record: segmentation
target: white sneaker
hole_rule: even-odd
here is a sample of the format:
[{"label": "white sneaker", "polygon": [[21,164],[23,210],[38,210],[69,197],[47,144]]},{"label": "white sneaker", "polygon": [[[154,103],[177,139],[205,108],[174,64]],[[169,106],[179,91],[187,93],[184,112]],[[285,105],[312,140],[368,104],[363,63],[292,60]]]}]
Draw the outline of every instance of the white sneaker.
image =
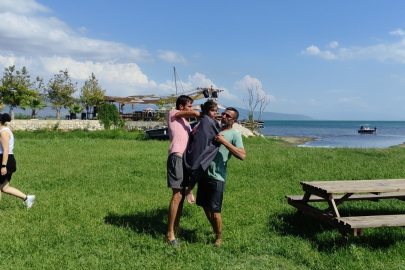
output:
[{"label": "white sneaker", "polygon": [[33,204],[35,199],[35,195],[27,195],[27,198],[23,201],[24,205],[28,208],[31,208]]}]

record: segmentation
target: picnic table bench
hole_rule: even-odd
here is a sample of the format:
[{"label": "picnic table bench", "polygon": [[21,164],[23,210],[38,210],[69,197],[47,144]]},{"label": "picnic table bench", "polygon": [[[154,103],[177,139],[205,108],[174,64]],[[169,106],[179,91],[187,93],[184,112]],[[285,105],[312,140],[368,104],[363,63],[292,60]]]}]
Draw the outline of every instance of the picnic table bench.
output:
[{"label": "picnic table bench", "polygon": [[[341,181],[325,181],[301,182],[305,195],[286,195],[288,203],[298,209],[296,215],[300,215],[304,212],[324,221],[329,224],[336,227],[342,236],[346,238],[348,233],[354,236],[363,235],[363,228],[380,227],[405,226],[405,214],[391,215],[365,216],[359,216],[341,217],[337,207],[339,205],[346,201],[368,200],[377,202],[381,199],[392,199],[405,200],[405,179],[391,179],[387,180],[363,180]],[[326,210],[322,210],[308,204],[310,202],[327,202],[329,206]]]}]

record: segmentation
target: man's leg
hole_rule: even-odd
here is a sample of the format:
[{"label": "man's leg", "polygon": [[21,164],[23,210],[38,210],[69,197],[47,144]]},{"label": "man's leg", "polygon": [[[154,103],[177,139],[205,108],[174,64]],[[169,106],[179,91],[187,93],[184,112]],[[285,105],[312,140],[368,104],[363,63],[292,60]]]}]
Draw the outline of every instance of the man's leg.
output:
[{"label": "man's leg", "polygon": [[203,207],[206,215],[211,224],[215,234],[216,234],[216,238],[215,243],[218,247],[219,246],[222,244],[222,218],[220,213],[213,213],[210,211],[210,207]]},{"label": "man's leg", "polygon": [[183,196],[183,189],[174,189],[173,187],[172,192],[173,192],[171,201],[169,206],[168,217],[168,222],[166,238],[167,241],[172,241],[175,239],[174,230],[175,226],[179,227],[179,223],[182,210],[183,206],[184,197]]},{"label": "man's leg", "polygon": [[219,247],[220,246],[222,245],[222,218],[220,213],[213,213],[213,228],[216,235],[215,246]]},{"label": "man's leg", "polygon": [[180,231],[180,220],[182,213],[185,198],[185,188],[184,188],[181,193],[182,196],[179,204],[178,207],[174,224],[174,231],[175,233],[179,233]]}]

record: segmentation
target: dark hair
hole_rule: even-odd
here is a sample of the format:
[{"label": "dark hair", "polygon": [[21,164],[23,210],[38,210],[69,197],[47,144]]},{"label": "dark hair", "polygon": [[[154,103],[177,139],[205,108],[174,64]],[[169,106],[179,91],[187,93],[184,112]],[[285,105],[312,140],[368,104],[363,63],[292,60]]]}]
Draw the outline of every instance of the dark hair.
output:
[{"label": "dark hair", "polygon": [[209,111],[213,108],[218,106],[216,102],[212,100],[210,100],[200,105],[202,113],[207,115]]},{"label": "dark hair", "polygon": [[9,114],[5,113],[4,114],[0,114],[0,121],[2,125],[3,123],[3,126],[6,122],[10,122],[11,120],[11,118]]},{"label": "dark hair", "polygon": [[235,112],[236,116],[234,119],[237,120],[239,116],[239,114],[238,110],[232,107],[229,107],[225,109],[231,111]]},{"label": "dark hair", "polygon": [[185,106],[186,106],[188,102],[193,103],[193,99],[186,95],[181,95],[177,98],[176,103],[176,109],[178,110],[180,109],[180,105]]}]

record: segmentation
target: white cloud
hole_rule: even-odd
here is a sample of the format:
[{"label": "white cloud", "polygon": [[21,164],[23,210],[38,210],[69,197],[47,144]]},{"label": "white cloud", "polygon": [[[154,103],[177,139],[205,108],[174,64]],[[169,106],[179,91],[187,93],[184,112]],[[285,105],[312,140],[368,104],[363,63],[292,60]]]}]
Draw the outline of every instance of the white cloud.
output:
[{"label": "white cloud", "polygon": [[188,79],[188,80],[194,88],[201,87],[210,87],[217,88],[217,87],[210,79],[206,78],[206,75],[196,72],[194,75],[190,76],[189,74]]},{"label": "white cloud", "polygon": [[389,32],[389,34],[394,35],[404,36],[405,34],[405,32],[401,29],[397,28],[399,29]]},{"label": "white cloud", "polygon": [[169,63],[176,63],[187,64],[187,60],[181,54],[177,52],[165,50],[158,50],[158,58],[159,58]]},{"label": "white cloud", "polygon": [[339,45],[340,44],[336,41],[334,41],[330,43],[329,46],[329,47],[333,48],[337,48]]},{"label": "white cloud", "polygon": [[234,83],[234,89],[247,93],[247,88],[249,87],[253,87],[255,91],[257,88],[260,95],[265,95],[270,102],[278,102],[281,100],[278,100],[272,95],[267,94],[262,88],[262,84],[260,80],[256,78],[253,78],[249,75],[245,75],[241,80]]},{"label": "white cloud", "polygon": [[245,75],[241,80],[234,83],[234,88],[238,90],[242,90],[245,91],[247,87],[256,87],[261,90],[262,90],[262,85],[261,81],[256,78],[253,78],[249,75]]},{"label": "white cloud", "polygon": [[[313,45],[309,47],[304,51],[300,52],[303,54],[313,56],[318,56],[328,60],[361,60],[374,59],[382,62],[387,61],[392,61],[401,63],[405,63],[405,38],[403,38],[397,42],[389,43],[382,43],[363,47],[357,46],[353,46],[345,48],[340,48],[336,53],[332,53],[329,51],[322,51],[317,47]],[[402,36],[405,35],[405,32],[398,28],[397,30],[390,32],[390,34]],[[332,47],[331,44],[328,46]]]},{"label": "white cloud", "polygon": [[313,45],[309,46],[311,47],[306,48],[306,50],[301,52],[302,54],[309,55],[316,55],[321,57],[327,60],[330,60],[337,59],[336,55],[332,53],[329,51],[322,51],[317,47]]},{"label": "white cloud", "polygon": [[12,12],[12,13],[25,14],[29,14],[39,12],[50,12],[49,8],[41,4],[40,4],[33,0],[0,0],[0,9],[1,13]]},{"label": "white cloud", "polygon": [[86,34],[88,31],[89,30],[85,27],[81,27],[77,29],[82,35]]},{"label": "white cloud", "polygon": [[117,63],[113,61],[100,62],[86,61],[83,62],[77,61],[69,57],[59,57],[55,56],[50,58],[40,58],[46,71],[52,74],[56,74],[61,70],[68,69],[70,74],[73,79],[84,80],[88,78],[91,73],[94,73],[98,78],[102,78],[103,81],[110,82],[114,82],[122,84],[126,84],[134,86],[139,85],[145,85],[149,84],[153,86],[157,85],[154,82],[150,82],[145,74],[143,74],[137,64],[133,63]]},{"label": "white cloud", "polygon": [[[63,55],[68,55],[75,58],[97,61],[107,61],[113,59],[122,59],[122,61],[152,61],[150,54],[144,49],[131,47],[121,43],[87,38],[82,36],[63,22],[54,17],[48,17],[32,16],[29,14],[19,14],[0,11],[0,52],[18,54],[35,54],[44,56]],[[82,27],[80,31],[86,29]]]},{"label": "white cloud", "polygon": [[24,66],[28,66],[32,63],[32,59],[27,59],[23,56],[19,57],[13,56],[15,55],[4,56],[0,55],[0,67],[8,67],[13,65]]}]

